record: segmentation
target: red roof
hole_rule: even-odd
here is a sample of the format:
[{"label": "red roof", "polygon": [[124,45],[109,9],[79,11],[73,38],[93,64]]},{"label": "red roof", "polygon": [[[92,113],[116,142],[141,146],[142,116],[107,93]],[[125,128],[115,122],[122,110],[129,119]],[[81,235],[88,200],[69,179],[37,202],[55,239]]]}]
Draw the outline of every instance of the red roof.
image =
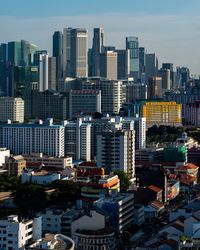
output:
[{"label": "red roof", "polygon": [[183,170],[194,169],[194,170],[199,168],[199,167],[191,163],[188,163],[188,164],[181,166],[176,170]]},{"label": "red roof", "polygon": [[163,190],[153,185],[151,185],[147,188],[149,189],[153,190],[151,191],[157,192],[157,193],[162,191]]}]

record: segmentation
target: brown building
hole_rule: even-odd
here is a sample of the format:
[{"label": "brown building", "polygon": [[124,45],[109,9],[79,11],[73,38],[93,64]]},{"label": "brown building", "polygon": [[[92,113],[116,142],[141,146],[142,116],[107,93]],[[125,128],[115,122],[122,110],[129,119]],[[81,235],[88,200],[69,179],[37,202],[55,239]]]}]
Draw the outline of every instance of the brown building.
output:
[{"label": "brown building", "polygon": [[8,159],[4,165],[4,168],[8,171],[8,175],[11,176],[19,176],[21,175],[24,168],[26,168],[26,161],[23,156],[19,155],[15,156],[13,156],[9,158]]},{"label": "brown building", "polygon": [[148,99],[153,99],[162,98],[162,78],[160,77],[150,77],[148,81]]}]

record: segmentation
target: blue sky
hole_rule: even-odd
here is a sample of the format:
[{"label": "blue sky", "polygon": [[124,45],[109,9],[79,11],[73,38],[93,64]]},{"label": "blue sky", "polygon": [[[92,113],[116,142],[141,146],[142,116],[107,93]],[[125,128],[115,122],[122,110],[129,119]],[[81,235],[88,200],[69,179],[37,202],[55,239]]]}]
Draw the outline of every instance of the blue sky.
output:
[{"label": "blue sky", "polygon": [[12,40],[26,39],[35,43],[42,49],[46,48],[51,52],[51,39],[52,33],[56,30],[61,30],[65,27],[83,27],[88,28],[90,36],[88,41],[91,45],[93,27],[103,26],[105,30],[107,45],[115,45],[119,48],[125,47],[125,36],[139,36],[141,46],[145,46],[149,53],[154,52],[158,55],[160,63],[165,62],[172,62],[176,65],[190,66],[192,73],[200,74],[200,51],[199,47],[200,41],[200,17],[199,13],[200,7],[200,0],[72,0],[29,0],[14,0],[10,1],[1,1],[0,16],[0,42],[6,42]]}]

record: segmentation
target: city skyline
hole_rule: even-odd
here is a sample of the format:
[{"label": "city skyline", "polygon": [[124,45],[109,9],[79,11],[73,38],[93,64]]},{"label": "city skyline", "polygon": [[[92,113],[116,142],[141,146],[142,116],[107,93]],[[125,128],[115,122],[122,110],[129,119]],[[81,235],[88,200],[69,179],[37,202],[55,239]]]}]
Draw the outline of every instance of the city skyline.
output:
[{"label": "city skyline", "polygon": [[[173,1],[173,5],[165,4],[155,0],[150,3],[144,0],[140,1],[112,1],[94,1],[86,0],[84,3],[78,0],[73,3],[67,3],[63,0],[59,1],[60,5],[56,5],[54,1],[44,1],[40,5],[38,9],[37,1],[28,4],[23,0],[21,0],[19,6],[13,2],[11,9],[8,3],[4,2],[1,7],[0,14],[0,23],[6,25],[0,25],[1,38],[0,42],[5,42],[24,39],[34,43],[41,49],[47,49],[51,55],[52,49],[52,35],[55,30],[59,30],[63,31],[63,28],[70,27],[77,27],[89,29],[89,48],[92,44],[92,29],[95,27],[103,27],[105,31],[105,45],[115,45],[119,49],[125,48],[125,36],[138,36],[140,45],[145,47],[149,53],[155,52],[158,57],[160,64],[163,62],[171,62],[177,65],[190,67],[192,74],[200,74],[199,65],[200,57],[200,53],[197,53],[200,35],[198,34],[200,18],[197,11],[200,6],[200,2],[196,0],[184,3],[179,0]],[[47,11],[44,11],[45,7]]]}]

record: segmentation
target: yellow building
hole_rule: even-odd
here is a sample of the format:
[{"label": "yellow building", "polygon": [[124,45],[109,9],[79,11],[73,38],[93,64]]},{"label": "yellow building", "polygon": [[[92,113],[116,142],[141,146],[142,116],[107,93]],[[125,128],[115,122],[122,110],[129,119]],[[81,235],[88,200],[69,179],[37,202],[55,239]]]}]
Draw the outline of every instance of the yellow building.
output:
[{"label": "yellow building", "polygon": [[142,105],[141,110],[141,116],[146,117],[147,127],[150,127],[154,125],[161,126],[159,125],[174,126],[181,126],[182,124],[182,105],[175,102],[169,102],[152,101],[148,102],[144,102]]}]

